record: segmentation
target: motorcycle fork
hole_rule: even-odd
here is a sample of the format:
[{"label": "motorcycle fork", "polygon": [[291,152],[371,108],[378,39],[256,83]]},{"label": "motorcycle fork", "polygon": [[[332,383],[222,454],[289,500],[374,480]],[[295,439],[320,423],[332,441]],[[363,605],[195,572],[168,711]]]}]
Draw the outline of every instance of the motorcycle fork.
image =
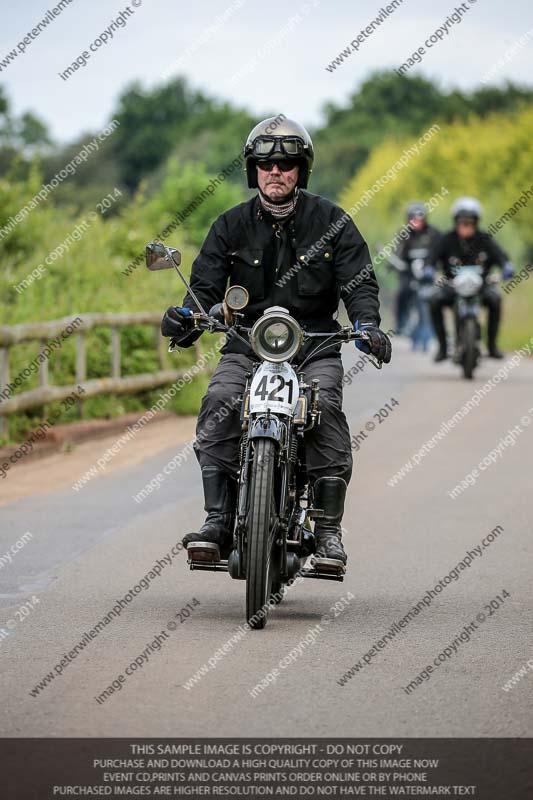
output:
[{"label": "motorcycle fork", "polygon": [[305,523],[306,511],[301,504],[301,500],[304,494],[307,482],[306,481],[305,454],[303,434],[293,428],[289,432],[286,463],[286,485],[287,489],[284,500],[285,505],[283,549],[283,569],[282,578],[286,581],[293,576],[294,571],[289,563],[289,545],[291,549],[290,559],[294,558],[294,549],[298,554],[303,544],[303,528]]},{"label": "motorcycle fork", "polygon": [[476,321],[476,334],[478,342],[481,338],[481,328],[479,320],[479,306],[465,302],[462,298],[456,305],[454,309],[454,315],[455,329],[458,345],[461,345],[462,332],[465,321],[469,318],[473,317]]},{"label": "motorcycle fork", "polygon": [[240,450],[240,464],[238,490],[233,539],[233,548],[238,552],[239,574],[239,578],[245,578],[245,559],[244,555],[245,547],[246,519],[248,508],[248,501],[250,481],[250,474],[252,459],[252,449],[251,444],[248,440],[247,430],[245,430],[241,441]]},{"label": "motorcycle fork", "polygon": [[287,573],[287,542],[288,538],[290,486],[290,465],[285,451],[280,468],[279,503],[279,523],[278,538],[276,543],[280,548],[279,570],[281,579],[286,580],[288,576]]}]

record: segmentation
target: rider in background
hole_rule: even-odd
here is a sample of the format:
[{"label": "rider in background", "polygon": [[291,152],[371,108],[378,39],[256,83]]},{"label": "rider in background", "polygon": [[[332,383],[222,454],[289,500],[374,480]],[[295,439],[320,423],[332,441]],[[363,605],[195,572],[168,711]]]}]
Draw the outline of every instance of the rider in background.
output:
[{"label": "rider in background", "polygon": [[403,332],[409,320],[412,307],[416,308],[416,320],[408,333],[411,338],[414,350],[420,345],[424,352],[433,333],[426,302],[423,297],[424,269],[428,263],[429,254],[443,236],[440,231],[427,222],[427,210],[423,202],[413,201],[406,208],[406,222],[407,236],[403,235],[389,263],[397,272],[399,282],[395,306],[397,332]]},{"label": "rider in background", "polygon": [[[487,282],[488,275],[492,266],[497,265],[502,269],[502,277],[505,281],[514,275],[514,268],[507,255],[488,233],[479,229],[479,223],[482,213],[482,207],[476,199],[471,197],[462,197],[455,202],[452,208],[454,228],[442,237],[431,250],[426,275],[435,277],[435,268],[441,268],[446,279],[451,280],[454,276],[456,268],[461,266],[476,265],[481,266],[484,283],[481,292],[481,301],[488,309],[487,343],[489,356],[498,359],[503,358],[503,353],[497,348],[497,338],[501,314],[501,296],[494,286]],[[434,291],[429,301],[432,321],[439,344],[439,348],[434,361],[439,363],[448,357],[447,345],[443,314],[443,306],[453,306],[455,291],[449,282]]]}]

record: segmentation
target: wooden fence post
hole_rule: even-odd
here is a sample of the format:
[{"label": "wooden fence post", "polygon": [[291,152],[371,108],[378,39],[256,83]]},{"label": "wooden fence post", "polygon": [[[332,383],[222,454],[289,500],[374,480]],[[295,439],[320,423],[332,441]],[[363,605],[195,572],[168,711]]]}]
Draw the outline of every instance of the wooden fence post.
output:
[{"label": "wooden fence post", "polygon": [[[0,348],[0,392],[7,388],[9,381],[9,346],[4,346]],[[0,415],[0,436],[9,436],[9,422],[8,417],[4,415]]]},{"label": "wooden fence post", "polygon": [[[41,388],[46,388],[49,384],[49,375],[48,358],[44,358],[39,364],[39,384]],[[40,354],[42,354],[47,344],[47,340],[41,340],[41,349]]]},{"label": "wooden fence post", "polygon": [[156,343],[158,354],[158,359],[160,368],[164,369],[166,362],[166,358],[165,354],[167,350],[168,346],[167,341],[161,333],[159,324],[154,329],[155,331]]},{"label": "wooden fence post", "polygon": [[113,378],[120,378],[121,374],[121,353],[120,330],[116,327],[111,327],[111,343],[112,365],[112,371],[111,373]]},{"label": "wooden fence post", "polygon": [[76,379],[79,383],[83,383],[86,379],[87,372],[86,365],[86,343],[85,332],[82,331],[77,334],[76,343]]},{"label": "wooden fence post", "polygon": [[[86,339],[84,330],[77,333],[76,340],[76,361],[75,365],[76,375],[76,380],[78,384],[82,384],[86,379],[87,375],[86,352]],[[83,419],[84,403],[81,397],[77,399],[77,408],[80,419]]]}]

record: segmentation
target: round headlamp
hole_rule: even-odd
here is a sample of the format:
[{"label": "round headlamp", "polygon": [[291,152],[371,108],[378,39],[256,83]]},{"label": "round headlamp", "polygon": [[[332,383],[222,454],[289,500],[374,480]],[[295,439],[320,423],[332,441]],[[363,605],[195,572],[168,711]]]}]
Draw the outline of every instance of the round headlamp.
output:
[{"label": "round headlamp", "polygon": [[277,363],[289,360],[299,351],[303,341],[303,332],[298,324],[285,310],[269,309],[254,325],[250,333],[250,343],[255,353],[264,360]]},{"label": "round headlamp", "polygon": [[483,280],[479,268],[473,267],[469,268],[461,268],[453,279],[452,283],[453,287],[458,294],[463,297],[471,297],[478,294],[483,284]]}]

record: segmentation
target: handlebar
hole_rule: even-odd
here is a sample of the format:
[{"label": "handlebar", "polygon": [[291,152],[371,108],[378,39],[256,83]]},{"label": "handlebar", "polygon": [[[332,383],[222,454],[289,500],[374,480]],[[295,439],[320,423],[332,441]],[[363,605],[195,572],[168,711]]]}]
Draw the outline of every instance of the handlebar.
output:
[{"label": "handlebar", "polygon": [[[349,326],[343,326],[340,330],[336,331],[320,332],[310,332],[303,330],[303,336],[304,340],[317,339],[336,339],[339,343],[358,340],[365,341],[369,341],[370,337],[366,331],[357,331]],[[194,327],[199,330],[215,333],[226,333],[235,327],[238,332],[248,334],[252,328],[237,323],[231,326],[221,322],[214,317],[197,313],[193,313]]]},{"label": "handlebar", "polygon": [[[327,341],[331,344],[342,343],[359,340],[365,342],[370,342],[370,335],[365,331],[357,331],[349,326],[343,326],[340,330],[336,331],[322,332],[310,332],[303,330],[303,337],[304,341],[314,340],[318,342],[321,340]],[[237,323],[230,326],[221,322],[213,316],[206,315],[199,313],[193,313],[194,325],[194,329],[214,333],[227,333],[233,329],[239,334],[249,334],[251,327],[243,326]],[[179,343],[171,337],[168,350],[171,352],[179,348]],[[382,362],[369,358],[377,369],[382,369]]]}]

